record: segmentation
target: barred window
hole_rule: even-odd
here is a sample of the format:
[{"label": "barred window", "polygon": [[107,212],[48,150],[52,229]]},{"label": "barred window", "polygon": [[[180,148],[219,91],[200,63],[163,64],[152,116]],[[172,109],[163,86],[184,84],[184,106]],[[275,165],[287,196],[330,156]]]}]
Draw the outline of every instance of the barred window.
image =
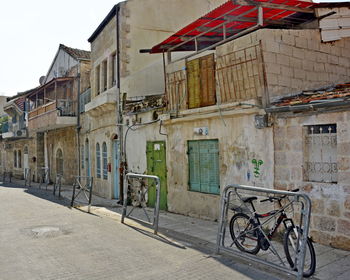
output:
[{"label": "barred window", "polygon": [[101,178],[101,155],[100,146],[98,142],[96,145],[96,176],[97,178]]},{"label": "barred window", "polygon": [[304,180],[306,181],[330,183],[337,183],[337,129],[336,124],[329,124],[325,125],[314,125],[306,126],[304,133],[305,137],[304,156]]},{"label": "barred window", "polygon": [[105,142],[103,142],[102,152],[103,164],[103,179],[108,179],[107,161],[107,146]]}]

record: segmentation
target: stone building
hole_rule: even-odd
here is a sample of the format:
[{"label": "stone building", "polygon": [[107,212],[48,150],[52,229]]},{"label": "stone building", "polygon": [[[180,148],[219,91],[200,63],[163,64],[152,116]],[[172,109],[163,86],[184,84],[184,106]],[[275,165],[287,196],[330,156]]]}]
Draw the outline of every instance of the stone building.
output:
[{"label": "stone building", "polygon": [[[228,184],[234,183],[284,189],[298,188],[309,193],[314,205],[313,219],[311,227],[313,239],[341,248],[345,242],[349,248],[349,240],[345,233],[349,230],[347,175],[348,171],[347,128],[347,113],[328,113],[324,115],[313,111],[313,105],[306,106],[310,112],[296,114],[300,107],[287,118],[274,109],[284,97],[332,84],[347,83],[350,79],[350,38],[346,36],[332,43],[323,43],[317,19],[317,5],[309,3],[299,3],[298,7],[273,7],[287,16],[273,20],[274,16],[268,13],[268,6],[258,9],[251,3],[229,1],[186,27],[152,48],[151,53],[167,52],[166,81],[167,112],[161,116],[166,133],[166,160],[168,188],[168,209],[173,212],[213,219],[218,219],[219,193]],[[313,155],[308,145],[303,145],[311,126],[331,133],[333,138],[335,126],[339,147],[336,154],[332,143],[326,153],[332,154],[330,166],[339,172],[327,181],[315,180],[313,172],[305,168],[305,163],[315,161],[320,155]],[[171,57],[173,51],[193,51],[180,58]],[[287,113],[290,109],[291,102],[283,107]],[[227,20],[223,25],[222,16]],[[327,223],[321,222],[324,217]]]},{"label": "stone building", "polygon": [[49,171],[46,178],[54,182],[57,174],[63,174],[62,182],[66,184],[72,183],[79,170],[77,166],[79,160],[77,150],[77,117],[79,93],[87,90],[90,86],[90,52],[67,47],[61,44],[46,76],[41,77],[39,86],[10,98],[5,106],[5,110],[11,117],[11,128],[7,134],[3,135],[6,154],[6,164],[8,169],[13,169],[14,176],[23,178],[24,168],[30,168],[31,179],[38,181],[45,169]]},{"label": "stone building", "polygon": [[2,130],[2,141],[1,145],[2,151],[2,162],[0,165],[2,172],[10,172],[13,177],[22,179],[25,175],[25,169],[30,167],[32,164],[28,151],[32,148],[33,143],[32,139],[28,136],[27,123],[27,116],[25,110],[25,97],[22,96],[18,97],[16,96],[7,98],[7,102],[5,103],[4,110],[8,116],[7,122],[3,124]]},{"label": "stone building", "polygon": [[86,101],[81,118],[82,124],[80,140],[81,166],[81,174],[93,176],[95,192],[104,197],[119,199],[121,192],[121,169],[122,162],[128,161],[128,165],[133,171],[143,173],[147,170],[146,157],[146,141],[164,140],[164,136],[158,134],[159,123],[144,128],[145,133],[135,134],[129,129],[126,146],[124,146],[123,139],[128,129],[127,125],[133,122],[146,123],[153,119],[152,112],[146,114],[145,118],[135,114],[128,120],[123,120],[123,107],[129,102],[142,102],[146,96],[155,96],[164,94],[164,80],[162,76],[163,60],[161,55],[150,56],[139,50],[148,48],[180,28],[183,21],[187,22],[224,2],[223,0],[196,0],[192,1],[180,0],[171,1],[163,0],[147,0],[143,1],[129,0],[120,3],[112,8],[110,12],[97,28],[88,40],[91,44],[91,98]]}]

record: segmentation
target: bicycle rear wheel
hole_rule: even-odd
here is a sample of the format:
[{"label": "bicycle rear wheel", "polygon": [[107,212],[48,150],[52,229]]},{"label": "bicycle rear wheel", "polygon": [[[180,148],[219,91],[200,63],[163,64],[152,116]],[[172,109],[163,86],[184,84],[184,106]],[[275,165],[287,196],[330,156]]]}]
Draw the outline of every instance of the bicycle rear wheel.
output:
[{"label": "bicycle rear wheel", "polygon": [[[300,228],[291,226],[286,229],[283,241],[284,243],[284,249],[286,256],[288,262],[293,269],[297,270],[294,264],[297,252],[296,250],[297,246],[297,242],[298,236],[301,232]],[[316,257],[314,248],[311,241],[309,237],[307,240],[305,256],[304,268],[303,277],[309,277],[314,274],[316,267]]]},{"label": "bicycle rear wheel", "polygon": [[252,254],[256,254],[259,252],[260,248],[257,235],[257,230],[250,220],[249,216],[243,213],[237,213],[231,218],[229,227],[231,236],[235,244],[239,250]]}]

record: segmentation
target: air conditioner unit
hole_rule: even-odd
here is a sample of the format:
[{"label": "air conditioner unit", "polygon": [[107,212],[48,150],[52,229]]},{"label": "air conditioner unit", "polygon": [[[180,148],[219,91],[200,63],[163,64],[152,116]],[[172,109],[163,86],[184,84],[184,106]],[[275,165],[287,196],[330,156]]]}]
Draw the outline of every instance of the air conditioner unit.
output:
[{"label": "air conditioner unit", "polygon": [[23,133],[21,130],[17,130],[16,133],[16,135],[20,137],[21,135],[22,137]]}]

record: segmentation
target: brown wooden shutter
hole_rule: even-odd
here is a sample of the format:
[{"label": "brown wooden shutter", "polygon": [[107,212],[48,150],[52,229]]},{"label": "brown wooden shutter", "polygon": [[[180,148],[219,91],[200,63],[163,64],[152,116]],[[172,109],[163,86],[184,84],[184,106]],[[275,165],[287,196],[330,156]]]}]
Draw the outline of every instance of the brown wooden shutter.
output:
[{"label": "brown wooden shutter", "polygon": [[193,108],[197,108],[201,106],[200,89],[200,64],[199,59],[194,59],[196,60],[188,61],[186,66],[187,70],[188,88],[188,107],[189,109]]},{"label": "brown wooden shutter", "polygon": [[200,78],[201,84],[201,107],[204,106],[216,105],[215,84],[215,71],[214,69],[215,65],[214,58],[214,54],[200,58],[201,80]]}]

